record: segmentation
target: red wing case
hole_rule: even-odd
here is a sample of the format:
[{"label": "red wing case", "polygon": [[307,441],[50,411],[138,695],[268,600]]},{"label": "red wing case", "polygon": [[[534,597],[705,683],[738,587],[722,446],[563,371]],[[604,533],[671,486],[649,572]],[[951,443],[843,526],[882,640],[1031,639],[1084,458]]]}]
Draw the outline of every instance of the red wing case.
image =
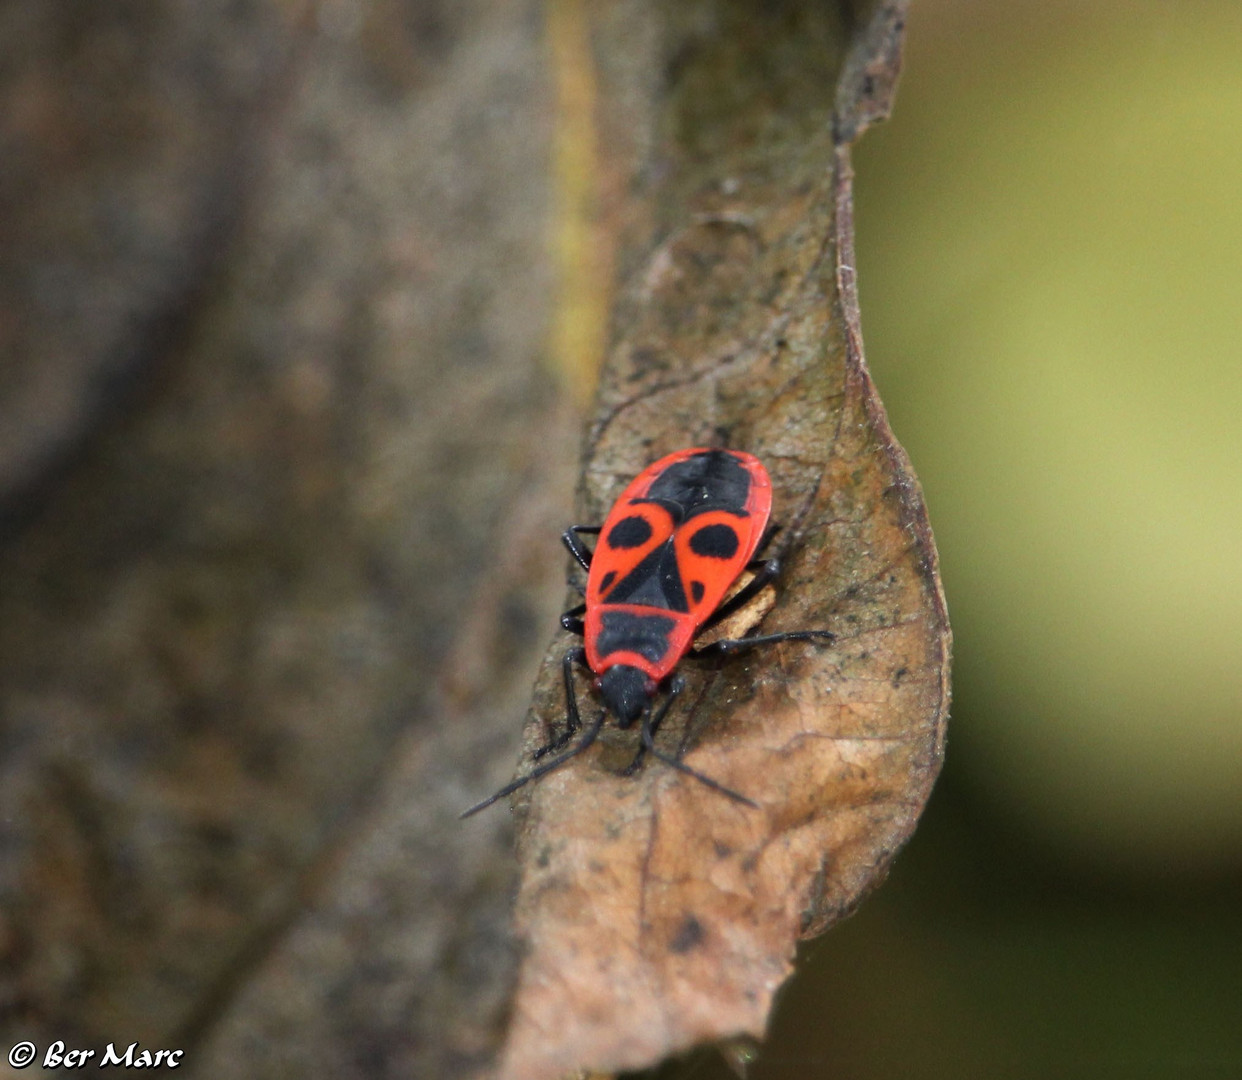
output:
[{"label": "red wing case", "polygon": [[756,457],[739,451],[695,447],[668,455],[641,472],[617,500],[604,523],[592,560],[587,583],[585,633],[588,664],[597,675],[620,662],[642,669],[656,682],[667,675],[690,647],[696,630],[717,608],[759,545],[771,510],[771,484],[765,469]]}]

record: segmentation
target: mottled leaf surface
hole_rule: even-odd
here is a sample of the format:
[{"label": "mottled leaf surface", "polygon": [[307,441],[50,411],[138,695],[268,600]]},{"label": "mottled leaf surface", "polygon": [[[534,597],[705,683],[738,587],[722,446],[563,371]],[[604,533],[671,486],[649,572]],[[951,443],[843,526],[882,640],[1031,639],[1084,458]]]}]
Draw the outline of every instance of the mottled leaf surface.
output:
[{"label": "mottled leaf surface", "polygon": [[[806,6],[703,2],[594,5],[594,40],[601,85],[599,127],[611,133],[600,164],[619,241],[612,341],[586,452],[580,520],[598,521],[630,478],[654,458],[686,445],[726,445],[754,452],[771,471],[784,572],[761,632],[823,627],[837,635],[832,645],[788,642],[726,661],[684,665],[689,687],[658,737],[690,765],[760,804],[748,809],[657,762],[621,776],[636,751],[637,737],[610,724],[596,746],[522,792],[517,929],[525,952],[501,1074],[509,1080],[543,1080],[583,1068],[605,1072],[644,1067],[699,1043],[764,1033],[774,993],[790,973],[796,942],[841,918],[876,884],[913,828],[941,763],[947,704],[948,631],[934,548],[917,482],[891,432],[863,360],[853,268],[850,139],[886,110],[898,67],[903,4],[875,5],[858,22]],[[558,661],[572,640],[565,634],[550,648],[525,738],[528,753],[547,740],[565,712]],[[577,687],[590,716],[599,706],[584,676]]]}]

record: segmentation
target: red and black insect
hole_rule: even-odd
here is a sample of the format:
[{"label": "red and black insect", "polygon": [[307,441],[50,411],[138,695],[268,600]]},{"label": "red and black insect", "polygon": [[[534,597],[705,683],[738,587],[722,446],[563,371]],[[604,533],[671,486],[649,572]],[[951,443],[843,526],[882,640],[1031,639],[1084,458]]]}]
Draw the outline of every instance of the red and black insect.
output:
[{"label": "red and black insect", "polygon": [[[757,559],[775,531],[766,529],[771,507],[771,484],[764,466],[752,455],[734,450],[694,448],[667,455],[644,470],[619,497],[602,526],[575,526],[563,533],[563,542],[588,575],[584,603],[562,615],[562,626],[584,637],[585,646],[568,650],[562,663],[568,713],[565,732],[535,753],[536,760],[565,747],[581,726],[572,668],[581,663],[595,675],[594,686],[606,705],[573,748],[540,765],[465,812],[467,817],[570,760],[594,742],[609,712],[623,730],[640,721],[641,748],[629,771],[636,768],[645,752],[740,803],[756,804],[655,747],[654,735],[685,683],[675,669],[682,658],[729,655],[755,646],[790,640],[832,640],[833,634],[820,629],[716,641],[696,650],[693,639],[749,603],[780,571],[779,559]],[[746,586],[725,598],[744,569],[755,575]],[[593,552],[587,549],[580,536],[596,534],[600,537]],[[662,689],[666,699],[655,709],[654,700]]]}]

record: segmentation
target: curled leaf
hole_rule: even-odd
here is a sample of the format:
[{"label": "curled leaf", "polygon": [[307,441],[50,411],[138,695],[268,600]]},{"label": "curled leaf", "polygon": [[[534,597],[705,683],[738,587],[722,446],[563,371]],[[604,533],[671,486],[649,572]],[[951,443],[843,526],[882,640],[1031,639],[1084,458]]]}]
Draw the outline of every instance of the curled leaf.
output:
[{"label": "curled leaf", "polygon": [[[517,928],[525,950],[501,1074],[510,1080],[645,1067],[695,1044],[764,1033],[774,993],[791,972],[795,943],[848,913],[879,880],[916,821],[941,763],[948,694],[949,634],[933,544],[918,485],[888,426],[863,360],[853,268],[849,146],[835,137],[881,115],[895,76],[904,4],[880,5],[848,57],[832,20],[809,11],[764,15],[723,2],[688,5],[655,20],[665,37],[633,43],[615,18],[597,20],[599,55],[651,49],[631,65],[601,64],[602,128],[633,133],[612,143],[601,172],[630,178],[617,217],[621,233],[615,331],[587,453],[582,520],[599,521],[628,480],[653,459],[686,445],[726,445],[756,453],[772,474],[782,571],[775,607],[757,613],[764,633],[810,628],[832,630],[833,643],[787,642],[718,663],[682,665],[689,685],[658,735],[662,746],[697,770],[759,804],[748,808],[655,761],[626,776],[637,738],[609,723],[593,748],[523,791]],[[557,729],[565,710],[559,662],[571,638],[555,640],[538,683],[526,740],[528,755]],[[835,114],[821,89],[843,72]],[[600,708],[584,677],[577,691],[587,710]],[[653,87],[640,79],[657,69],[668,81]]]}]

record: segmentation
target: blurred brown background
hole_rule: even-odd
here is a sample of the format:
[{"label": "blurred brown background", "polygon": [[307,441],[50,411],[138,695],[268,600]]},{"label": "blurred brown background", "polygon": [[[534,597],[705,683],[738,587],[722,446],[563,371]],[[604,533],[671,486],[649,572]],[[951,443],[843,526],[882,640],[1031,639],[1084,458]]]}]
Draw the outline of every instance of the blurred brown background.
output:
[{"label": "blurred brown background", "polygon": [[[16,0],[0,7],[0,1010],[6,1040],[188,1040],[198,1075],[466,1075],[487,1058],[505,1006],[508,821],[456,828],[453,815],[510,771],[532,674],[562,594],[555,535],[568,515],[579,421],[546,357],[555,284],[548,244],[557,213],[548,182],[556,101],[540,4],[434,0],[124,3]],[[858,262],[868,354],[893,424],[921,475],[938,540],[956,637],[955,706],[947,765],[923,823],[885,887],[851,920],[805,950],[806,967],[785,994],[754,1078],[1242,1075],[1242,420],[1242,332],[1236,299],[1242,248],[1242,10],[1232,1],[921,0],[914,5],[896,115],[857,148]],[[731,1076],[706,1054],[668,1069],[668,1075]]]},{"label": "blurred brown background", "polygon": [[33,0],[0,7],[0,346],[3,350],[0,467],[0,1031],[8,1043],[188,1047],[183,1067],[202,1076],[465,1075],[489,1058],[502,1022],[512,961],[507,939],[511,830],[503,813],[466,830],[455,815],[510,774],[536,660],[554,623],[565,571],[555,542],[570,507],[577,423],[542,362],[550,306],[548,165],[553,111],[539,4],[179,0],[108,3]]}]

